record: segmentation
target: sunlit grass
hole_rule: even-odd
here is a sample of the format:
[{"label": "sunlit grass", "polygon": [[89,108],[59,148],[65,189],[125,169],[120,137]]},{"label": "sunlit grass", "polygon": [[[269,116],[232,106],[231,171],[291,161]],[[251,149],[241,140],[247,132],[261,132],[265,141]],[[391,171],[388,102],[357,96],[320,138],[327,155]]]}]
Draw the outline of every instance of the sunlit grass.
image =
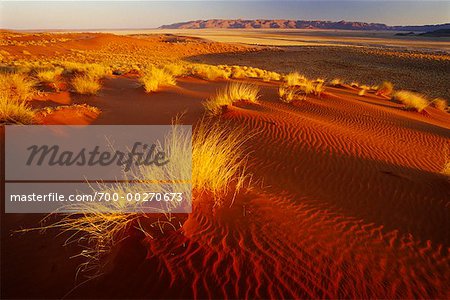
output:
[{"label": "sunlit grass", "polygon": [[216,66],[204,65],[197,65],[193,67],[192,68],[191,72],[193,76],[206,80],[210,80],[211,81],[219,79],[228,79],[232,73]]},{"label": "sunlit grass", "polygon": [[423,111],[429,104],[429,102],[423,95],[416,93],[404,90],[402,90],[394,93],[392,97],[392,100],[400,102],[404,104],[406,108],[407,109],[411,109],[415,110],[419,112]]},{"label": "sunlit grass", "polygon": [[[173,125],[171,133],[166,136],[164,146],[165,151],[169,156],[174,168],[169,170],[175,178],[184,178],[191,177],[193,201],[195,203],[208,199],[212,200],[214,206],[221,206],[225,197],[230,197],[234,199],[238,192],[248,184],[251,178],[246,172],[247,160],[243,150],[244,143],[247,139],[241,130],[228,130],[226,126],[209,121],[201,120],[194,132],[193,138],[181,131],[177,125]],[[85,212],[69,214],[52,224],[47,225],[43,224],[40,230],[55,228],[71,233],[70,237],[65,244],[74,241],[82,244],[84,248],[80,254],[85,260],[80,266],[83,272],[98,271],[104,264],[104,258],[118,243],[129,235],[131,230],[140,230],[146,237],[153,238],[155,230],[164,231],[165,228],[174,228],[182,224],[173,224],[174,218],[170,213],[166,213],[164,217],[139,213],[123,213],[127,206],[134,206],[134,202],[122,201],[111,203],[118,211],[114,213],[106,213],[104,204],[100,202],[75,204]],[[120,194],[162,189],[163,186],[148,185],[144,180],[137,185],[118,183],[112,189],[101,185],[92,188],[98,191],[116,192]],[[140,179],[153,178],[161,174],[153,172],[165,172],[158,168],[145,166],[138,169],[133,175]],[[192,148],[192,158],[185,153],[190,153]],[[46,221],[50,222],[50,217]]]},{"label": "sunlit grass", "polygon": [[0,124],[31,124],[35,123],[36,119],[35,111],[31,108],[25,100],[20,100],[12,98],[8,93],[4,92],[0,92]]},{"label": "sunlit grass", "polygon": [[224,89],[218,90],[214,96],[204,102],[204,106],[208,112],[214,115],[220,114],[225,107],[233,105],[234,102],[243,101],[253,103],[257,103],[259,96],[259,87],[255,85],[244,83],[238,82],[234,82],[226,86]]},{"label": "sunlit grass", "polygon": [[34,88],[36,82],[30,78],[27,74],[17,73],[5,73],[0,75],[0,92],[7,95],[10,99],[15,100],[20,100],[22,101],[31,99],[36,92]]},{"label": "sunlit grass", "polygon": [[167,86],[176,85],[176,81],[174,75],[163,69],[157,68],[152,66],[146,70],[144,74],[140,79],[140,81],[144,87],[145,91],[148,93],[157,91],[161,86]]},{"label": "sunlit grass", "polygon": [[279,87],[278,92],[279,96],[281,101],[288,103],[292,102],[293,101],[298,97],[295,89],[291,87],[284,85],[283,85]]},{"label": "sunlit grass", "polygon": [[63,68],[56,68],[52,70],[48,70],[38,71],[36,75],[39,81],[46,83],[53,83],[57,82],[60,76],[64,70]]},{"label": "sunlit grass", "polygon": [[188,70],[185,65],[184,65],[181,63],[172,63],[164,66],[164,70],[169,73],[176,77],[178,77],[183,76],[188,74]]},{"label": "sunlit grass", "polygon": [[77,93],[82,94],[92,95],[97,94],[100,89],[101,89],[101,85],[98,79],[87,75],[76,75],[72,80],[72,85],[74,89]]},{"label": "sunlit grass", "polygon": [[284,76],[284,80],[286,85],[289,86],[297,86],[301,84],[306,78],[304,75],[300,74],[297,72],[293,72]]},{"label": "sunlit grass", "polygon": [[295,73],[290,73],[284,77],[285,83],[279,87],[278,92],[281,101],[288,103],[297,100],[305,100],[309,94],[313,94],[319,97],[324,90],[323,80],[319,79],[313,81],[298,73],[294,72]]},{"label": "sunlit grass", "polygon": [[342,87],[344,84],[343,80],[339,79],[340,78],[336,78],[330,81],[330,85],[334,87]]},{"label": "sunlit grass", "polygon": [[385,81],[379,86],[378,86],[377,90],[377,94],[380,95],[389,96],[393,93],[394,87],[394,86],[391,82],[387,81]]},{"label": "sunlit grass", "polygon": [[446,111],[448,107],[447,101],[445,99],[441,98],[436,98],[432,100],[431,105],[436,108],[442,111]]}]

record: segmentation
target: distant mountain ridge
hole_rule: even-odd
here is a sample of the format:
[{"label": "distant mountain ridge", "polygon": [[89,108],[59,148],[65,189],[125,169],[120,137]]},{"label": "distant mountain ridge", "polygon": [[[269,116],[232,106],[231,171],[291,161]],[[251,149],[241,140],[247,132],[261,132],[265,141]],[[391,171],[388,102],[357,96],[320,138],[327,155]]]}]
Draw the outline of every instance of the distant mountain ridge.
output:
[{"label": "distant mountain ridge", "polygon": [[277,20],[249,20],[235,19],[231,20],[221,19],[211,19],[209,20],[199,20],[176,23],[168,25],[164,25],[158,28],[165,29],[193,29],[216,28],[232,28],[237,29],[241,28],[252,29],[276,28],[281,29],[332,29],[355,30],[385,30],[408,31],[431,31],[443,29],[450,29],[450,23],[433,25],[411,26],[389,26],[385,24],[379,23],[353,22],[345,21],[332,22],[334,21],[323,21],[317,20],[313,21],[299,20],[287,20],[283,19]]}]

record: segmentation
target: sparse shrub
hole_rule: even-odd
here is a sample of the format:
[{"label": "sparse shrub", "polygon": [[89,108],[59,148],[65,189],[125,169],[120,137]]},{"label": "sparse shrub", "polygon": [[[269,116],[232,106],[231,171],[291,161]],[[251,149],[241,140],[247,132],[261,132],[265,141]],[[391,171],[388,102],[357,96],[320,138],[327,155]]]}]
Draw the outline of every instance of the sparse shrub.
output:
[{"label": "sparse shrub", "polygon": [[148,93],[157,91],[161,86],[165,86],[176,85],[176,80],[172,74],[163,69],[158,68],[152,66],[152,67],[148,68],[144,74],[140,79],[140,81],[143,85],[146,92]]},{"label": "sparse shrub", "polygon": [[224,89],[217,91],[216,95],[204,102],[204,106],[210,113],[215,115],[220,114],[223,108],[233,104],[234,103],[240,101],[244,101],[254,103],[258,103],[259,93],[259,88],[255,85],[237,82],[233,82],[225,87]]},{"label": "sparse shrub", "polygon": [[385,81],[378,87],[377,94],[378,95],[390,96],[392,93],[394,89],[394,87],[392,83],[388,81]]},{"label": "sparse shrub", "polygon": [[37,92],[34,88],[36,83],[25,74],[17,73],[6,73],[4,74],[0,74],[0,92],[8,95],[8,98],[15,100],[29,100]]},{"label": "sparse shrub", "polygon": [[31,124],[35,123],[35,111],[30,107],[26,101],[22,100],[15,99],[10,97],[10,95],[6,92],[0,91],[0,124]]},{"label": "sparse shrub", "polygon": [[78,75],[72,79],[72,85],[76,92],[80,94],[94,95],[95,94],[101,89],[101,85],[98,79],[87,75]]},{"label": "sparse shrub", "polygon": [[448,107],[447,102],[445,99],[439,98],[434,98],[431,103],[433,107],[434,107],[442,111],[446,111],[447,107]]},{"label": "sparse shrub", "polygon": [[402,91],[395,92],[392,97],[392,100],[400,102],[404,104],[405,104],[406,108],[409,109],[413,109],[419,112],[423,111],[429,104],[428,100],[425,99],[423,95],[404,90],[400,90]]}]

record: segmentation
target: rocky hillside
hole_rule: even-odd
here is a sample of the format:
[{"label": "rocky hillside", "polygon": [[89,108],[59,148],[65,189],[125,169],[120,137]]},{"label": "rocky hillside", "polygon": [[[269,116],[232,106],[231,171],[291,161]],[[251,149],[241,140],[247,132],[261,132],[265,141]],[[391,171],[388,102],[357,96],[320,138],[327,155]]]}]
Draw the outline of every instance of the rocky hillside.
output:
[{"label": "rocky hillside", "polygon": [[337,22],[327,21],[284,20],[232,20],[212,19],[210,20],[200,20],[184,22],[161,26],[162,29],[192,29],[215,28],[246,28],[250,29],[269,28],[274,28],[285,29],[289,28],[296,29],[333,29],[356,30],[387,30],[410,31],[429,31],[441,29],[450,29],[450,23],[435,25],[413,26],[389,26],[379,23],[354,22],[342,21]]}]

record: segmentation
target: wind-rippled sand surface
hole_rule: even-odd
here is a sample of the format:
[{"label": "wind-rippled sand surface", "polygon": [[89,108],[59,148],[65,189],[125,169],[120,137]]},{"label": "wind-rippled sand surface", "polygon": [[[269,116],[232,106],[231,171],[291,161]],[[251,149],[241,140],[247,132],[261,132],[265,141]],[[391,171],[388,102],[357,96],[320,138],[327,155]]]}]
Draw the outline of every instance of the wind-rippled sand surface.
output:
[{"label": "wind-rippled sand surface", "polygon": [[[276,84],[260,84],[262,89],[261,104],[233,107],[224,116],[230,129],[245,127],[251,138],[246,144],[250,162],[249,171],[262,183],[246,194],[237,196],[233,204],[214,209],[207,198],[197,198],[192,212],[178,232],[168,231],[159,238],[145,240],[133,239],[125,243],[115,260],[113,270],[107,276],[76,291],[74,296],[102,295],[126,297],[269,298],[448,298],[449,256],[449,181],[440,172],[445,160],[443,152],[450,142],[448,114],[431,108],[428,115],[405,111],[399,105],[373,95],[360,97],[351,88],[328,88],[321,98],[309,97],[306,101],[292,105],[276,101]],[[173,94],[188,99],[209,91],[212,86],[199,79],[184,79],[178,88],[160,93],[154,101],[171,101]],[[193,102],[187,112],[188,117],[197,109],[199,103]],[[216,88],[226,83],[216,82],[212,85]],[[103,105],[115,106],[114,101]],[[175,107],[166,103],[166,109]]]}]

